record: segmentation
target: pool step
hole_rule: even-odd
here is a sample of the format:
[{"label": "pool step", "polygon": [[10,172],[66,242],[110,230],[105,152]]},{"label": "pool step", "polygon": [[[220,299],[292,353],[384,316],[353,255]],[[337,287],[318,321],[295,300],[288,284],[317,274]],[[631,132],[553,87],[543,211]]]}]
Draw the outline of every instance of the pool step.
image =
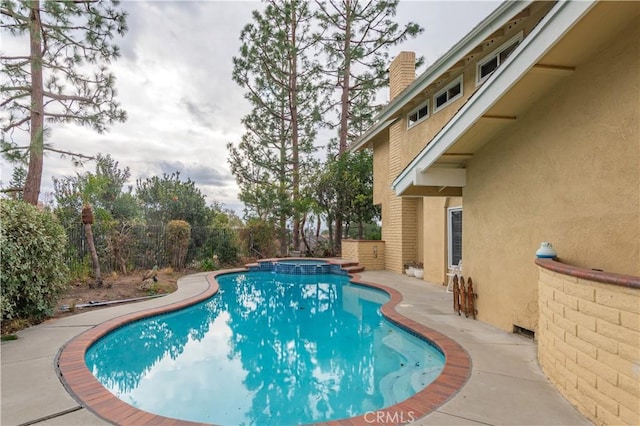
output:
[{"label": "pool step", "polygon": [[342,266],[342,269],[348,273],[357,273],[362,272],[364,271],[364,267],[358,264],[355,264],[347,266]]}]

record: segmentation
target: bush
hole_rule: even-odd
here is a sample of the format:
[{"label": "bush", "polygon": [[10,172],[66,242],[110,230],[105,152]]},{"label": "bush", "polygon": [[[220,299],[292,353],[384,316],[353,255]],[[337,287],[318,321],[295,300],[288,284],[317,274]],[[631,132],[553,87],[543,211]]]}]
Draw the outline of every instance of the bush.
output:
[{"label": "bush", "polygon": [[42,319],[51,313],[60,292],[64,289],[67,273],[67,268],[64,262],[64,254],[66,250],[66,236],[64,230],[55,218],[49,213],[40,211],[33,206],[21,201],[0,200],[0,285],[1,289],[0,300],[2,320],[25,318]]},{"label": "bush", "polygon": [[227,229],[218,229],[208,228],[208,236],[206,246],[207,253],[211,253],[217,257],[219,263],[225,265],[235,264],[238,259],[238,247],[234,231]]},{"label": "bush", "polygon": [[268,222],[257,219],[252,219],[247,222],[246,226],[241,233],[242,244],[246,248],[247,254],[250,257],[268,258],[275,257],[276,253],[276,237],[277,233],[275,227]]},{"label": "bush", "polygon": [[167,247],[169,254],[171,266],[177,270],[183,269],[186,260],[191,234],[191,227],[188,222],[181,220],[170,220],[167,225]]}]

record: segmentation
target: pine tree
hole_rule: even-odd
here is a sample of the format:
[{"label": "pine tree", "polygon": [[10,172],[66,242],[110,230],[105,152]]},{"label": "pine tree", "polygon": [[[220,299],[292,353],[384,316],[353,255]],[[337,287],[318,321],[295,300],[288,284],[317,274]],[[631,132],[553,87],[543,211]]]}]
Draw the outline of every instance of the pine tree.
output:
[{"label": "pine tree", "polygon": [[[47,0],[2,0],[0,4],[0,16],[2,28],[12,35],[29,41],[29,52],[16,56],[1,56],[3,80],[0,89],[3,99],[0,106],[8,112],[8,118],[3,125],[2,152],[8,160],[29,160],[23,199],[34,205],[38,203],[43,169],[43,152],[47,150],[68,154],[72,153],[52,148],[44,143],[45,131],[45,120],[50,123],[74,122],[92,127],[102,133],[110,123],[126,120],[126,115],[115,100],[115,79],[106,66],[119,56],[119,50],[113,41],[115,34],[124,34],[127,29],[125,12],[118,8],[119,1],[113,0],[73,0],[69,1]],[[19,146],[14,137],[14,132],[20,130],[27,131],[30,136],[29,146]]]},{"label": "pine tree", "polygon": [[[389,61],[389,48],[421,33],[423,29],[417,24],[411,22],[402,27],[393,20],[399,0],[366,1],[350,0],[329,1],[319,0],[317,14],[320,30],[317,36],[327,57],[327,64],[323,72],[328,76],[327,84],[338,91],[338,99],[334,104],[339,118],[338,129],[337,152],[332,154],[330,158],[338,158],[344,154],[349,143],[357,139],[373,122],[373,118],[377,110],[375,103],[376,92],[388,84],[387,70]],[[349,200],[339,191],[334,241],[336,249],[340,247],[343,231],[343,217],[341,212],[346,210]]]},{"label": "pine tree", "polygon": [[293,223],[293,247],[299,249],[301,187],[313,162],[312,157],[317,126],[320,121],[318,79],[319,66],[307,54],[313,47],[311,24],[312,15],[307,2],[296,0],[284,1],[269,1],[263,12],[253,11],[253,21],[244,28],[241,34],[242,45],[239,56],[234,57],[233,80],[247,90],[246,97],[252,105],[252,112],[242,119],[247,131],[238,145],[227,144],[230,151],[229,164],[241,189],[240,197],[250,212],[263,216],[276,216],[267,218],[279,224],[281,253],[286,253],[286,224],[291,219]]}]

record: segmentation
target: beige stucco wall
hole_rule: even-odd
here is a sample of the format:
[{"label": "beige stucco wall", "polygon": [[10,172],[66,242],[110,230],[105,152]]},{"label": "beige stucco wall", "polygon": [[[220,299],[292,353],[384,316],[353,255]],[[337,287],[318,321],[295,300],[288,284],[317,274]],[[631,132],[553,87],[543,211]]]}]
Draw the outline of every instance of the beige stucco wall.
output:
[{"label": "beige stucco wall", "polygon": [[479,319],[509,330],[515,325],[534,330],[538,328],[537,272],[533,260],[540,241],[551,241],[563,261],[574,265],[631,275],[640,275],[640,168],[639,93],[640,73],[638,47],[640,33],[635,22],[585,62],[577,65],[575,73],[562,80],[507,129],[484,146],[467,165],[467,185],[464,189],[463,252],[465,274],[472,277],[478,294],[477,305]]},{"label": "beige stucco wall", "polygon": [[447,209],[453,207],[462,207],[462,197],[426,197],[421,199],[423,204],[422,215],[419,219],[422,223],[422,232],[423,250],[421,260],[424,264],[424,280],[435,283],[446,284],[446,273],[448,272],[447,233]]},{"label": "beige stucco wall", "polygon": [[[464,58],[464,67],[450,71],[447,76],[430,86],[424,96],[407,105],[402,111],[401,118],[401,126],[404,130],[404,140],[402,148],[399,152],[400,162],[404,168],[451,119],[478,88],[476,84],[476,66],[478,61],[490,54],[510,39],[521,33],[525,38],[553,5],[553,2],[536,2],[529,7],[529,15],[526,19],[513,22],[505,28],[500,38],[486,40],[478,47],[479,51]],[[437,112],[433,112],[434,108],[434,101],[433,96],[444,87],[461,75],[463,76],[463,93],[461,97]],[[428,98],[430,103],[430,117],[407,129],[407,115],[416,107]]]},{"label": "beige stucco wall", "polygon": [[543,371],[567,399],[597,425],[639,425],[640,419],[640,289],[596,282],[559,273],[538,267],[539,279],[539,299],[540,321],[537,332],[538,344],[538,358]]},{"label": "beige stucco wall", "polygon": [[[388,128],[388,138],[380,137],[373,142],[374,156],[374,203],[382,206],[382,237],[386,242],[386,269],[402,273],[403,263],[409,261],[422,261],[425,265],[425,281],[443,282],[447,271],[446,218],[446,207],[442,208],[442,203],[449,204],[450,198],[434,199],[397,198],[390,188],[391,183],[451,118],[476,90],[475,72],[478,61],[515,35],[521,32],[526,35],[553,4],[550,2],[539,2],[530,7],[530,15],[526,19],[514,21],[504,29],[501,37],[484,41],[481,49],[465,58],[463,67],[455,69],[434,84],[418,99],[407,104],[398,115],[398,120]],[[412,81],[414,74],[411,68],[415,56],[403,51],[390,65],[390,98],[397,96]],[[463,96],[438,112],[433,113],[433,95],[463,72]],[[411,128],[407,129],[407,114],[429,97],[430,102],[430,117]]]},{"label": "beige stucco wall", "polygon": [[374,143],[373,150],[373,204],[376,205],[388,204],[388,198],[390,189],[389,176],[389,140],[383,140]]}]

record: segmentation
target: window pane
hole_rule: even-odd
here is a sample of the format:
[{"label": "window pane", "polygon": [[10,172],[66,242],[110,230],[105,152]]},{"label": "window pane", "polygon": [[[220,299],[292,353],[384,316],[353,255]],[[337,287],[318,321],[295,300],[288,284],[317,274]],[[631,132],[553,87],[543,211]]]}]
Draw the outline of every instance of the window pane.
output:
[{"label": "window pane", "polygon": [[495,57],[491,59],[491,60],[484,64],[480,66],[480,77],[483,78],[491,73],[496,69],[498,65],[498,61],[497,57]]},{"label": "window pane", "polygon": [[427,116],[428,114],[428,106],[425,105],[425,106],[418,111],[418,118],[422,118]]},{"label": "window pane", "polygon": [[451,249],[452,259],[450,259],[452,265],[458,265],[462,257],[462,210],[450,210],[451,218]]},{"label": "window pane", "polygon": [[418,119],[418,114],[416,113],[409,115],[409,125],[414,124]]},{"label": "window pane", "polygon": [[509,46],[499,54],[499,62],[502,63],[507,59],[510,54],[514,51],[519,44],[519,42],[518,42]]},{"label": "window pane", "polygon": [[439,107],[443,105],[447,102],[447,93],[445,92],[436,98],[436,107]]},{"label": "window pane", "polygon": [[448,92],[448,98],[451,99],[458,95],[461,91],[461,86],[459,82],[457,85],[450,88]]}]

